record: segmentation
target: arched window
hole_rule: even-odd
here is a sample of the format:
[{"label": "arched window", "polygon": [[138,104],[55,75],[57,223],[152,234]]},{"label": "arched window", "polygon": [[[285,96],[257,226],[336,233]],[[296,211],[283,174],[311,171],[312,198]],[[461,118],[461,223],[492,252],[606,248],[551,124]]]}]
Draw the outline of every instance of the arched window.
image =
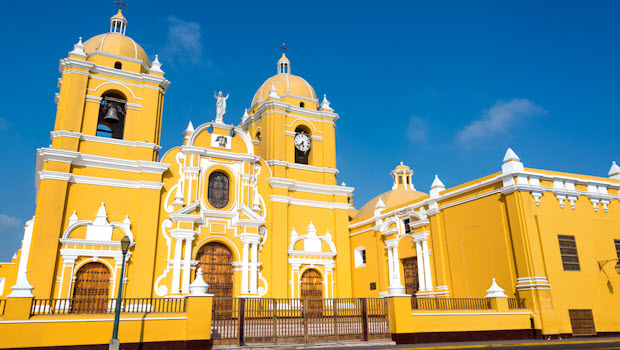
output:
[{"label": "arched window", "polygon": [[295,163],[302,164],[309,164],[309,156],[311,149],[311,135],[309,129],[304,126],[298,126],[295,130],[294,144],[295,150]]},{"label": "arched window", "polygon": [[260,131],[259,130],[256,134],[256,138],[259,142],[260,141],[262,140],[262,136]]},{"label": "arched window", "polygon": [[402,176],[398,176],[398,180],[399,184],[402,184],[403,182]]},{"label": "arched window", "polygon": [[104,133],[108,132],[110,136],[103,136],[118,139],[123,139],[125,117],[126,119],[126,105],[127,101],[125,96],[119,92],[115,91],[111,91],[103,94],[99,111],[97,131],[100,131]]},{"label": "arched window", "polygon": [[71,312],[78,313],[105,313],[107,309],[107,303],[109,295],[110,275],[110,270],[102,263],[96,262],[92,262],[84,265],[77,271],[73,294],[73,299],[71,307]]},{"label": "arched window", "polygon": [[116,63],[115,61],[114,68],[117,69],[122,69],[122,63],[118,61]]},{"label": "arched window", "polygon": [[209,175],[208,190],[208,200],[210,204],[214,207],[219,209],[224,208],[228,204],[229,198],[229,179],[224,173],[220,172],[214,172]]},{"label": "arched window", "polygon": [[305,108],[305,103],[304,102],[300,102],[299,106],[303,108],[304,106]]},{"label": "arched window", "polygon": [[354,251],[354,260],[355,266],[356,268],[365,267],[366,265],[366,251],[365,247],[357,247]]}]

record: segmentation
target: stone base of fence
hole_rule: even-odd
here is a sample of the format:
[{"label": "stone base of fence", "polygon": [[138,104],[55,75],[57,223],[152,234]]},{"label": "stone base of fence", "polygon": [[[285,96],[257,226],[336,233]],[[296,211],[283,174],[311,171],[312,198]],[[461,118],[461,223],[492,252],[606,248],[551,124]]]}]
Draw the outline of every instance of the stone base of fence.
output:
[{"label": "stone base of fence", "polygon": [[[91,314],[80,314],[76,313],[33,315],[33,298],[7,298],[4,313],[0,318],[0,348],[59,349],[108,349],[113,327],[114,315],[109,313]],[[178,350],[211,349],[211,330],[212,296],[187,296],[186,301],[186,308],[184,312],[134,312],[121,314],[119,328],[119,337],[122,349],[167,349]]]},{"label": "stone base of fence", "polygon": [[410,296],[402,297],[388,297],[390,320],[390,328],[393,340],[398,344],[409,344],[433,342],[455,342],[459,341],[492,340],[527,339],[532,338],[532,332],[530,326],[530,311],[526,309],[510,310],[506,298],[490,298],[491,309],[481,310],[412,310]]}]

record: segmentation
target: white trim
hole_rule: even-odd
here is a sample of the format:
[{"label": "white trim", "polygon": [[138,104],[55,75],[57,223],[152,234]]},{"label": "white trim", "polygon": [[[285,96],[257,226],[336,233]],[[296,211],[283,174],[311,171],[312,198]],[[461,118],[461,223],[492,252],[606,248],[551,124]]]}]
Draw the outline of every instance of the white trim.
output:
[{"label": "white trim", "polygon": [[[59,318],[40,320],[32,320],[4,321],[0,321],[0,324],[23,323],[53,323],[76,322],[93,322],[114,321],[114,314],[109,314],[112,318],[98,319],[57,319]],[[139,321],[162,320],[186,320],[189,318],[186,316],[182,316],[178,317],[157,317],[149,318],[151,317],[129,318],[120,318],[119,321]],[[75,314],[69,314],[66,316],[75,316]],[[38,314],[33,317],[39,316]],[[45,315],[39,315],[42,316],[47,316]]]},{"label": "white trim", "polygon": [[288,197],[289,196],[269,195],[271,202],[279,202],[286,203],[290,205],[297,205],[301,206],[314,207],[328,209],[343,209],[347,210],[351,208],[350,204],[346,203],[328,202],[309,200],[300,199]]},{"label": "white trim", "polygon": [[279,166],[284,166],[288,168],[304,170],[326,173],[332,173],[336,175],[340,172],[336,168],[320,167],[309,165],[293,163],[277,160],[267,160],[266,163],[270,166],[278,165]]},{"label": "white trim", "polygon": [[57,131],[52,131],[50,134],[52,139],[58,137],[64,137],[77,138],[84,141],[98,142],[101,143],[119,145],[123,146],[138,147],[150,149],[157,151],[161,151],[161,146],[153,143],[138,141],[132,141],[116,139],[87,135],[80,133],[62,130]]},{"label": "white trim", "polygon": [[152,173],[161,175],[169,168],[169,164],[158,162],[137,160],[139,161],[88,154],[61,149],[49,148],[41,148],[37,150],[37,157],[41,157],[43,162],[52,161],[70,163],[74,165],[89,167],[93,167],[111,170],[124,171],[139,173]]},{"label": "white trim", "polygon": [[[411,316],[459,316],[482,315],[488,316],[497,315],[529,315],[533,312],[495,312],[491,311],[487,313],[475,312],[457,313],[449,312],[427,313],[420,313],[412,312]],[[442,310],[437,310],[440,311]]]},{"label": "white trim", "polygon": [[155,182],[139,180],[139,181],[116,179],[104,178],[69,174],[71,173],[66,173],[43,170],[38,172],[40,180],[49,179],[60,180],[78,184],[86,184],[116,187],[138,189],[150,189],[161,190],[164,184],[160,182]]},{"label": "white trim", "polygon": [[332,195],[341,195],[348,196],[352,194],[355,188],[335,185],[325,185],[298,181],[290,179],[273,177],[268,177],[267,182],[274,188],[285,188],[291,191],[309,192],[310,193]]}]

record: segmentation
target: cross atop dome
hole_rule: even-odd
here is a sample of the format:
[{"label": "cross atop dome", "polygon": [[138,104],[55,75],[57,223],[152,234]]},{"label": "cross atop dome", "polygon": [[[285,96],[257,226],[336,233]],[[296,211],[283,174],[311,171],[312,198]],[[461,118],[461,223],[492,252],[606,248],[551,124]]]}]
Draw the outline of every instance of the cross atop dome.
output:
[{"label": "cross atop dome", "polygon": [[285,52],[286,50],[290,50],[285,46],[284,42],[279,48],[281,48],[283,52],[282,56],[277,63],[277,74],[291,74],[291,64],[288,58],[286,57]]},{"label": "cross atop dome", "polygon": [[127,19],[122,15],[122,6],[128,6],[120,0],[121,1],[115,1],[114,3],[119,5],[119,9],[116,15],[113,16],[110,20],[111,24],[110,29],[110,33],[118,33],[122,35],[125,35],[127,23]]}]

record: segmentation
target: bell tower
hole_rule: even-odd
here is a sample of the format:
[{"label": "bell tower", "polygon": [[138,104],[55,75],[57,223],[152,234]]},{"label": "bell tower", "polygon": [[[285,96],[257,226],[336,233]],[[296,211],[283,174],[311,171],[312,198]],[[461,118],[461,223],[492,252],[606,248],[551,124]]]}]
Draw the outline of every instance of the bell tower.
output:
[{"label": "bell tower", "polygon": [[[33,244],[28,255],[19,259],[27,259],[28,280],[36,286],[34,293],[37,298],[71,297],[71,289],[67,284],[59,283],[69,267],[90,260],[95,261],[104,256],[97,252],[97,244],[106,246],[108,257],[118,255],[120,240],[125,234],[140,241],[157,231],[157,221],[151,215],[159,210],[163,174],[169,167],[158,160],[164,94],[170,83],[164,76],[158,57],[151,63],[143,48],[126,35],[128,22],[120,9],[110,20],[109,32],[98,35],[84,42],[80,39],[66,58],[60,60],[61,77],[58,81],[59,91],[56,95],[57,111],[51,146],[37,150],[37,169],[35,177],[37,200],[32,237]],[[111,234],[101,236],[100,242],[87,235],[76,238],[85,248],[79,252],[67,243],[67,234],[76,224],[98,212],[105,207],[106,220],[114,227]],[[154,253],[154,246],[145,243],[131,248],[136,276],[152,276],[154,267],[150,258]],[[120,260],[110,266],[113,271],[120,266]],[[149,298],[148,290],[136,292]]]},{"label": "bell tower", "polygon": [[[159,148],[162,110],[164,94],[170,83],[165,79],[158,57],[151,64],[146,53],[136,42],[126,35],[127,21],[120,10],[110,20],[110,31],[92,38],[83,43],[81,38],[67,58],[60,60],[60,71],[63,75],[59,80],[60,91],[55,98],[58,104],[55,127],[52,136],[52,148],[61,148],[76,151],[85,147],[94,154],[138,160],[157,160]],[[66,138],[80,139],[76,142],[65,142]]]}]

